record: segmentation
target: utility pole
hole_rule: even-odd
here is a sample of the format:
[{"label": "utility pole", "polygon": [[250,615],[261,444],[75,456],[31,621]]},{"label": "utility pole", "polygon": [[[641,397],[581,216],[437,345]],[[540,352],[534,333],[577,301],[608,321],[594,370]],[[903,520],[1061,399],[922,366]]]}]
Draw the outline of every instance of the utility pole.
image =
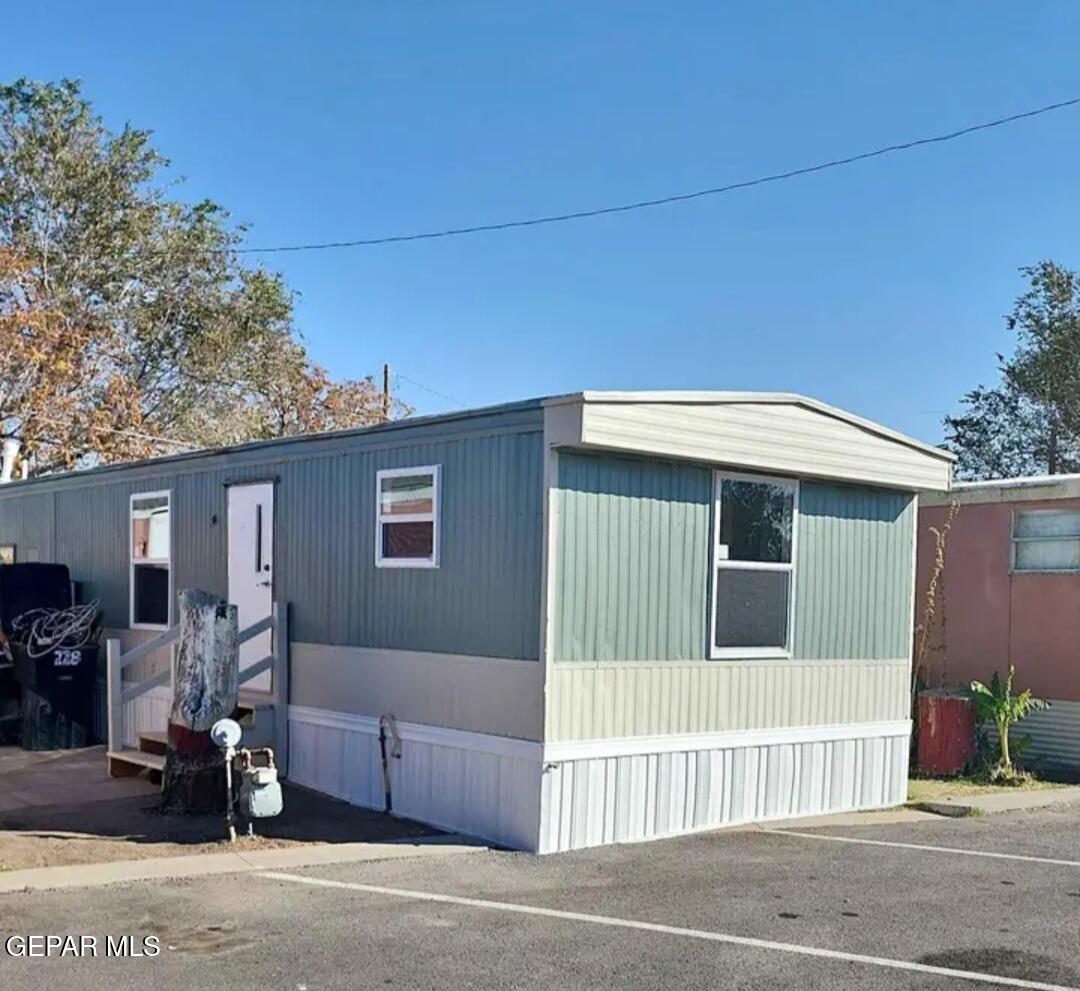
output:
[{"label": "utility pole", "polygon": [[388,422],[390,418],[390,404],[391,400],[390,387],[390,365],[384,362],[383,371],[382,410],[383,418],[383,422]]}]

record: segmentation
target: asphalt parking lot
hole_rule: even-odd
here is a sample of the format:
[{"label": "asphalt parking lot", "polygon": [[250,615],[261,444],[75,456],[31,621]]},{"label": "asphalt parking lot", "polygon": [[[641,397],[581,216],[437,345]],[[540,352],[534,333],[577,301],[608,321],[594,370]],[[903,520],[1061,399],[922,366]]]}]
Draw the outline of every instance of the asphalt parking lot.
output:
[{"label": "asphalt parking lot", "polygon": [[983,987],[1080,988],[1080,808],[1074,805],[1021,814],[888,825],[713,832],[672,840],[541,858],[507,853],[465,854],[249,875],[0,897],[0,929],[7,933],[158,935],[164,948],[157,957],[129,959],[25,959],[0,955],[0,988],[88,989],[154,985],[160,988],[264,987],[306,991],[328,988],[778,988],[924,988]]}]

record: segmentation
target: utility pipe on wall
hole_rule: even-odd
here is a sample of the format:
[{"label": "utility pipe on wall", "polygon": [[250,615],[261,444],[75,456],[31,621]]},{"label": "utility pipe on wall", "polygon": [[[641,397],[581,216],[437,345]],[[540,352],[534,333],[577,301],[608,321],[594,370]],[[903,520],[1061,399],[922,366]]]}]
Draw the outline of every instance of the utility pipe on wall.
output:
[{"label": "utility pipe on wall", "polygon": [[12,480],[15,464],[22,442],[16,438],[5,438],[0,446],[0,484],[7,484]]}]

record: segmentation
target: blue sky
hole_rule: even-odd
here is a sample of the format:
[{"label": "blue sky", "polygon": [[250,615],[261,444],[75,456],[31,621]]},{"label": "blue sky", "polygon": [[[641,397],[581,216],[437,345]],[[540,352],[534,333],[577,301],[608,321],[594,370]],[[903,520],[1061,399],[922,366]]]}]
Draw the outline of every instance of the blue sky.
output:
[{"label": "blue sky", "polygon": [[[2,78],[76,76],[109,123],[151,127],[190,198],[212,197],[250,225],[249,243],[263,245],[375,236],[570,210],[711,186],[917,137],[1080,95],[1080,5],[1055,2],[787,3],[204,2],[87,4],[81,1],[25,5],[6,12]],[[994,351],[1011,348],[1002,318],[1022,286],[1017,267],[1047,257],[1080,268],[1080,112],[1079,108],[932,148],[708,200],[568,225],[423,243],[267,257],[300,295],[298,321],[316,358],[338,376],[363,376],[389,361],[401,374],[467,405],[587,388],[765,389],[802,391],[934,442],[941,437],[940,419],[969,387],[994,377]],[[400,395],[425,413],[454,405],[403,380]]]}]

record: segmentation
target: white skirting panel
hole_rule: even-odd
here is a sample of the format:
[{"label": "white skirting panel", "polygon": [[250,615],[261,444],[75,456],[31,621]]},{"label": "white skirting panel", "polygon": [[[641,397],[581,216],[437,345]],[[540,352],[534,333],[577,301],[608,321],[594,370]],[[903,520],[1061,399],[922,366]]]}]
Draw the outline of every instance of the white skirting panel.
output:
[{"label": "white skirting panel", "polygon": [[123,711],[123,742],[126,747],[138,748],[138,732],[163,731],[167,728],[172,699],[171,692],[168,686],[159,686],[149,690],[144,694],[124,704]]},{"label": "white skirting panel", "polygon": [[540,853],[563,851],[611,843],[641,841],[739,823],[895,805],[906,799],[910,723],[899,721],[752,732],[662,737],[552,744],[546,748],[541,801]]},{"label": "white skirting panel", "polygon": [[[1049,708],[1033,713],[1014,727],[1009,736],[1013,744],[1013,756],[1018,757],[1021,763],[1043,771],[1064,773],[1072,778],[1080,771],[1080,701],[1051,700]],[[1016,741],[1028,735],[1032,738],[1030,748],[1017,752]],[[997,734],[992,725],[986,724],[986,730],[989,738],[996,744]]]},{"label": "white skirting panel", "polygon": [[[910,723],[905,721],[734,732],[541,743],[400,722],[401,757],[389,760],[394,813],[511,847],[547,853],[610,843],[640,841],[738,823],[894,805],[905,801]],[[377,719],[290,705],[290,780],[365,808],[384,808]]]},{"label": "white skirting panel", "polygon": [[[401,758],[389,760],[394,813],[442,828],[465,833],[514,848],[536,850],[538,837],[541,764],[540,743],[408,723],[397,723],[401,744]],[[384,803],[377,719],[297,706],[289,706],[290,780],[356,805],[383,810]]]}]

